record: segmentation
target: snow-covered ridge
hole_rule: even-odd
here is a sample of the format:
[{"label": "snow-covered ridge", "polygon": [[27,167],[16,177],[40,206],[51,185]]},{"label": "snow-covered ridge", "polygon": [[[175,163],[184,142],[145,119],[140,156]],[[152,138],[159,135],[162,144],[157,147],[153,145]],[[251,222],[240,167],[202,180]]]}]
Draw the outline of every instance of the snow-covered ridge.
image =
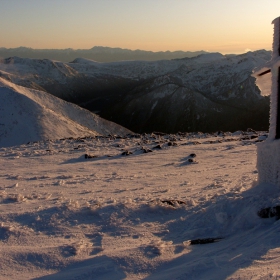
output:
[{"label": "snow-covered ridge", "polygon": [[90,112],[75,105],[62,100],[42,91],[35,90],[16,85],[0,77],[0,146],[10,146],[22,144],[30,141],[34,141],[50,139],[57,139],[67,137],[92,136],[96,135],[119,134],[123,135],[129,133],[130,131],[116,124],[105,120]]},{"label": "snow-covered ridge", "polygon": [[[32,81],[41,84],[48,82],[57,82],[64,83],[66,78],[82,75],[90,76],[103,75],[111,75],[119,77],[137,80],[155,77],[166,74],[173,75],[181,78],[184,84],[202,90],[206,86],[213,94],[217,89],[212,86],[209,89],[209,84],[214,84],[218,76],[235,76],[235,80],[238,73],[242,76],[245,71],[251,72],[256,67],[262,64],[270,58],[270,52],[262,50],[254,52],[249,52],[245,54],[229,57],[223,55],[218,53],[203,54],[192,58],[171,60],[149,61],[128,61],[105,63],[100,63],[89,59],[79,58],[70,63],[65,63],[52,60],[46,60],[13,57],[0,60],[0,71],[4,71],[7,73],[17,75],[11,80],[15,83],[26,80]],[[199,83],[195,82],[199,79]],[[204,81],[208,81],[206,85]]]},{"label": "snow-covered ridge", "polygon": [[[268,120],[268,108],[267,99],[263,98],[255,84],[255,80],[251,75],[253,69],[265,63],[271,56],[271,52],[262,50],[235,56],[228,56],[217,53],[200,55],[196,57],[171,60],[147,61],[124,61],[105,63],[99,63],[90,59],[78,58],[70,63],[46,60],[13,58],[3,60],[0,64],[0,77],[19,85],[48,92],[63,99],[80,105],[96,113],[105,118],[118,123],[136,132],[159,131],[171,132],[182,131],[207,131],[247,129],[249,127],[260,130],[267,128]],[[234,121],[237,116],[241,116],[238,121]],[[231,120],[228,128],[226,120]],[[242,126],[237,126],[237,122]]]},{"label": "snow-covered ridge", "polygon": [[[43,84],[47,82],[57,82],[64,83],[66,78],[82,75],[92,76],[101,75],[112,75],[136,80],[154,77],[166,74],[171,74],[180,77],[185,84],[191,85],[191,87],[198,87],[200,91],[203,87],[214,83],[217,75],[235,75],[241,72],[248,71],[262,64],[269,59],[270,53],[266,51],[259,51],[255,52],[249,52],[245,54],[232,57],[227,57],[218,53],[203,54],[193,58],[184,59],[153,61],[155,62],[141,61],[129,61],[106,63],[101,63],[87,59],[79,58],[70,63],[66,63],[44,59],[45,60],[14,57],[0,60],[0,69],[3,77],[6,72],[18,76],[11,78],[13,82],[18,83],[25,80],[33,81],[39,84]],[[197,79],[201,80],[199,84],[195,83]],[[215,92],[215,88],[211,87],[210,90]],[[208,80],[207,85],[203,81]],[[185,69],[188,73],[180,70]]]},{"label": "snow-covered ridge", "polygon": [[[40,79],[42,84],[55,80],[59,82],[64,84],[67,78],[77,76],[78,72],[73,69],[66,64],[58,61],[45,59],[34,59],[15,57],[11,57],[4,59],[0,60],[1,70],[10,74],[14,74],[12,81],[16,83],[21,83],[18,81],[25,80],[37,82]],[[2,71],[2,76],[6,77]]]}]

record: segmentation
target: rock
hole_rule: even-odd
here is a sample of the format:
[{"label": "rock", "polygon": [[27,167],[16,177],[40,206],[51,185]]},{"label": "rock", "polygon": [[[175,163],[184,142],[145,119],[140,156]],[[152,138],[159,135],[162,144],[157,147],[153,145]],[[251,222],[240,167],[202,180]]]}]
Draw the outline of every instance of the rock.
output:
[{"label": "rock", "polygon": [[125,156],[129,155],[133,154],[133,153],[129,151],[125,151],[121,154],[123,155],[127,155]]},{"label": "rock", "polygon": [[262,218],[269,218],[276,217],[278,220],[280,217],[280,206],[273,206],[275,207],[270,207],[262,209],[258,212],[258,216]]},{"label": "rock", "polygon": [[259,139],[255,142],[260,142],[266,140],[268,136],[269,135],[261,135],[257,138]]},{"label": "rock", "polygon": [[155,132],[151,132],[156,135],[162,136],[166,135],[166,133],[154,131]]},{"label": "rock", "polygon": [[191,245],[204,244],[213,243],[221,240],[223,238],[206,238],[204,239],[200,239],[190,240],[189,243]]},{"label": "rock", "polygon": [[78,138],[74,141],[77,142],[81,142],[81,143],[85,142],[85,140],[81,138]]},{"label": "rock", "polygon": [[177,143],[173,141],[170,141],[166,144],[169,146],[177,146],[178,144]]},{"label": "rock", "polygon": [[162,145],[158,144],[160,145],[158,145],[152,148],[155,149],[162,149]]},{"label": "rock", "polygon": [[255,130],[251,128],[247,128],[247,132],[251,132],[256,133],[256,131]]},{"label": "rock", "polygon": [[170,199],[172,200],[161,200],[162,203],[165,203],[174,207],[177,205],[175,204],[186,204],[186,202],[174,199]]},{"label": "rock", "polygon": [[85,159],[97,158],[96,157],[98,156],[87,154],[85,154]]},{"label": "rock", "polygon": [[151,150],[152,149],[142,147],[141,150],[143,150],[144,153],[154,152]]}]

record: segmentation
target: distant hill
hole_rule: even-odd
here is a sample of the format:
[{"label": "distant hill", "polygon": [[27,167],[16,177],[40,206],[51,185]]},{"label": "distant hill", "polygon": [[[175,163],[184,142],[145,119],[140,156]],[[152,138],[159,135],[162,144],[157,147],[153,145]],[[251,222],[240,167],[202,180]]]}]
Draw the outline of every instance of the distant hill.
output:
[{"label": "distant hill", "polygon": [[4,147],[22,144],[33,141],[74,137],[90,136],[114,134],[124,135],[130,133],[130,131],[114,123],[107,121],[92,113],[75,105],[62,100],[48,93],[16,85],[0,77],[0,147]]},{"label": "distant hill", "polygon": [[166,51],[156,52],[140,50],[133,50],[118,48],[103,47],[99,46],[96,46],[90,49],[81,49],[75,50],[70,48],[66,49],[35,49],[23,47],[15,48],[0,48],[0,58],[6,58],[10,57],[17,56],[24,58],[46,59],[50,59],[65,62],[70,62],[78,57],[83,58],[94,60],[98,62],[113,62],[117,61],[138,60],[143,60],[152,61],[165,59],[169,60],[172,59],[188,57],[194,57],[201,54],[208,53],[204,51],[197,51],[193,52],[187,51],[172,51],[174,52]]}]

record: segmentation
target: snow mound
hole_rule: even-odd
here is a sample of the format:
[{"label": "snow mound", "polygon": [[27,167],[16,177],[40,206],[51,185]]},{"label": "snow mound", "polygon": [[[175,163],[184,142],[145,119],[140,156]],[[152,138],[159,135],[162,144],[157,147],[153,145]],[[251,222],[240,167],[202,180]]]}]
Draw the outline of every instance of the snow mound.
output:
[{"label": "snow mound", "polygon": [[113,134],[118,134],[123,135],[129,133],[130,131],[114,123],[105,120],[92,113],[73,104],[64,101],[49,94],[42,91],[34,90],[19,86],[7,81],[0,77],[0,101],[1,105],[0,112],[0,146],[4,147],[22,144],[30,141],[34,141],[72,137],[89,136]]}]

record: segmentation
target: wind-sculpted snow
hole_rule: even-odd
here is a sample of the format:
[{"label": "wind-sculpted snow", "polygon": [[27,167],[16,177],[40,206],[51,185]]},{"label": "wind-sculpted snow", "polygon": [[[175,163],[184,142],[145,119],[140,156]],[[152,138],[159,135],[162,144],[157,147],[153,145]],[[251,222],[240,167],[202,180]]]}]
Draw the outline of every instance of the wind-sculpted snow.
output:
[{"label": "wind-sculpted snow", "polygon": [[115,134],[123,135],[129,133],[130,131],[118,125],[105,120],[92,113],[73,104],[64,101],[49,94],[48,93],[19,86],[0,78],[0,101],[1,105],[0,112],[0,147],[17,145],[33,141],[52,139],[56,139],[68,137],[87,136]]},{"label": "wind-sculpted snow", "polygon": [[102,117],[120,124],[136,132],[162,131],[166,132],[187,131],[207,131],[247,129],[249,127],[256,129],[268,129],[269,99],[260,95],[260,91],[255,84],[255,78],[251,77],[252,70],[270,59],[271,53],[267,51],[261,50],[235,56],[228,56],[217,53],[203,54],[197,57],[172,60],[148,61],[130,61],[102,63],[82,58],[78,58],[70,63],[65,63],[47,60],[11,58],[3,60],[0,64],[0,74],[3,78],[23,86],[46,91],[67,101],[73,102],[98,114]]},{"label": "wind-sculpted snow", "polygon": [[125,136],[94,136],[36,142],[12,147],[0,148],[0,274],[2,279],[16,280],[21,279],[63,280],[78,279],[235,279],[276,279],[280,278],[279,259],[279,221],[274,218],[261,219],[257,214],[262,208],[279,206],[280,190],[270,185],[258,185],[256,166],[256,144],[267,139],[267,132],[250,131],[222,132],[211,134],[204,133],[152,134],[133,134]]}]

